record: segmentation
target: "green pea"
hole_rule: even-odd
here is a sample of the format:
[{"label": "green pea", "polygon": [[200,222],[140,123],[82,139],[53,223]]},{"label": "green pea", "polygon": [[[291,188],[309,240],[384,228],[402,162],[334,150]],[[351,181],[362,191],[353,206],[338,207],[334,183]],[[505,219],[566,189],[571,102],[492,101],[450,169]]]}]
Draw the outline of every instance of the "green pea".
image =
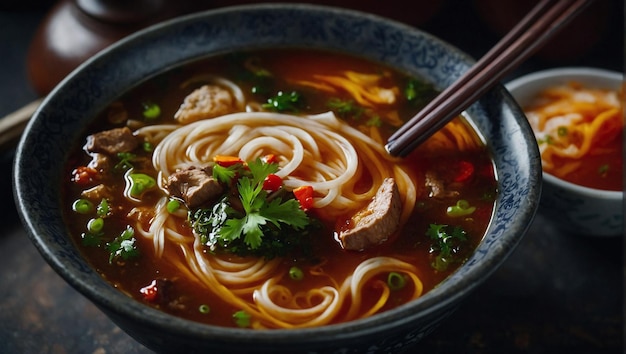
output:
[{"label": "green pea", "polygon": [[96,218],[90,219],[87,225],[88,230],[93,233],[98,233],[103,230],[104,224],[104,219],[97,217],[99,218]]},{"label": "green pea", "polygon": [[169,213],[173,213],[177,211],[180,207],[180,203],[179,201],[175,199],[170,199],[172,200],[169,200],[166,206],[166,208]]},{"label": "green pea", "polygon": [[73,211],[74,211],[81,214],[86,214],[92,212],[94,209],[94,205],[89,200],[83,199],[78,199],[73,203],[72,207]]},{"label": "green pea", "polygon": [[143,116],[147,119],[152,120],[157,118],[160,116],[161,112],[159,105],[150,102],[148,103],[144,103],[143,108],[144,108],[143,112]]},{"label": "green pea", "polygon": [[291,279],[296,280],[302,280],[304,277],[304,273],[299,267],[293,266],[289,269],[289,275]]}]

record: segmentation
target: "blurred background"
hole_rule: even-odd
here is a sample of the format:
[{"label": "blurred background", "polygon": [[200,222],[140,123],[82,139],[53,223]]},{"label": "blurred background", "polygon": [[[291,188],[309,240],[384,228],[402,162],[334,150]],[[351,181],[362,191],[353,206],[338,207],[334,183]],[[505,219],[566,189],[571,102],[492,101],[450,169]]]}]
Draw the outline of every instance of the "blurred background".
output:
[{"label": "blurred background", "polygon": [[[27,84],[24,90],[15,90],[14,95],[45,95],[66,75],[84,60],[119,39],[138,30],[163,20],[193,12],[219,7],[254,2],[243,0],[180,0],[176,1],[156,0],[57,0],[7,0],[0,5],[2,21],[0,25],[3,53],[11,55],[0,60],[7,61],[3,67],[22,68],[8,73],[7,81]],[[345,7],[373,13],[409,24],[435,34],[476,58],[480,57],[526,14],[538,0],[501,1],[497,0],[470,0],[466,1],[436,0],[413,1],[411,6],[400,0],[386,0],[383,7],[379,0],[323,0],[314,3]],[[517,72],[526,71],[541,67],[583,65],[604,67],[622,71],[623,67],[624,10],[622,0],[599,0],[591,5],[524,65]],[[9,111],[16,106],[5,107],[4,101],[0,107],[0,112]],[[21,101],[7,99],[14,105]]]},{"label": "blurred background", "polygon": [[[538,217],[517,250],[487,283],[483,285],[447,323],[417,346],[426,352],[449,353],[624,353],[623,288],[624,280],[623,239],[585,239],[563,234]],[[3,0],[0,4],[0,128],[4,117],[43,97],[66,75],[84,60],[120,38],[159,21],[197,11],[252,2],[240,0],[133,0]],[[19,222],[12,195],[11,174],[14,144],[5,144],[0,149],[0,266],[0,341],[4,345],[0,351],[10,353],[66,353],[75,352],[98,353],[143,353],[147,351],[120,330],[94,307],[61,280],[43,260],[29,241]],[[536,0],[411,0],[357,0],[335,1],[325,0],[314,3],[345,7],[373,13],[400,21],[434,34],[477,59],[485,53],[532,7]],[[624,2],[619,0],[596,0],[560,34],[512,73],[504,81],[532,71],[560,66],[589,66],[624,72]],[[76,306],[69,312],[62,312],[54,305],[70,300]]]}]

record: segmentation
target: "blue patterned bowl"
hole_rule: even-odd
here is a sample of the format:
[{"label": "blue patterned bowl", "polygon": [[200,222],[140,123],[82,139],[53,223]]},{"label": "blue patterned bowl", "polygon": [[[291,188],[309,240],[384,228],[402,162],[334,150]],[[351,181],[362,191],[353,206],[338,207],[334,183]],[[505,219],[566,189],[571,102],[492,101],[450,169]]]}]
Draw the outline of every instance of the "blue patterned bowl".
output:
[{"label": "blue patterned bowl", "polygon": [[436,327],[505,260],[526,232],[535,214],[540,195],[541,173],[538,151],[532,132],[519,107],[502,86],[495,87],[467,111],[486,140],[495,160],[500,191],[492,224],[476,252],[461,268],[438,287],[415,301],[384,313],[348,323],[308,329],[259,331],[214,327],[176,318],[148,307],[131,299],[108,284],[89,266],[74,247],[61,218],[60,198],[62,163],[86,126],[100,111],[122,93],[143,79],[185,62],[211,54],[267,46],[296,45],[347,51],[380,61],[430,80],[440,89],[450,84],[473,64],[472,59],[455,48],[428,34],[406,25],[368,14],[336,8],[285,4],[233,7],[195,14],[163,23],[131,36],[90,59],[70,75],[52,91],[31,120],[20,142],[15,162],[14,187],[16,201],[22,220],[33,242],[50,265],[70,284],[92,301],[125,331],[151,349],[161,352],[175,352],[300,353],[379,353],[397,352],[411,347]]},{"label": "blue patterned bowl", "polygon": [[[612,191],[589,188],[571,183],[548,173],[543,172],[543,189],[539,208],[539,212],[561,229],[572,234],[591,236],[619,236],[624,234],[624,214],[623,191]],[[621,88],[623,81],[623,73],[588,67],[566,67],[549,69],[532,73],[518,78],[506,84],[507,88],[522,108],[529,104],[537,93],[547,88],[575,81],[587,87],[616,90]]]}]

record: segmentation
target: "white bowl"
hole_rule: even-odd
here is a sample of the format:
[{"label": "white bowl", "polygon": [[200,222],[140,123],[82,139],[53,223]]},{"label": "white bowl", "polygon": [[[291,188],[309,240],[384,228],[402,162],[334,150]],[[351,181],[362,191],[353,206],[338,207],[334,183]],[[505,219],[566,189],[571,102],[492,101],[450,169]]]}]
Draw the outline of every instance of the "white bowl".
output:
[{"label": "white bowl", "polygon": [[[610,191],[588,188],[565,181],[543,171],[543,186],[539,212],[558,225],[561,229],[577,234],[599,236],[615,236],[624,234],[624,216],[623,191]],[[623,73],[594,68],[584,67],[566,67],[545,70],[532,73],[518,78],[505,85],[521,107],[525,107],[538,92],[548,87],[575,81],[592,88],[619,89],[623,82]]]}]

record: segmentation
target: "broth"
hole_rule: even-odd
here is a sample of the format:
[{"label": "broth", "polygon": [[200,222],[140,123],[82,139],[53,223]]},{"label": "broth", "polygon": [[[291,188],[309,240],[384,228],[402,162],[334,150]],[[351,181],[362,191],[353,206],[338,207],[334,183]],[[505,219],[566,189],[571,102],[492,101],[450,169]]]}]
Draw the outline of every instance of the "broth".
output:
[{"label": "broth", "polygon": [[[426,83],[378,63],[339,53],[301,49],[268,49],[211,57],[176,68],[139,84],[104,110],[85,134],[89,143],[95,133],[128,126],[140,143],[128,152],[111,154],[102,162],[95,158],[105,156],[78,145],[68,162],[64,201],[67,224],[76,243],[93,267],[117,289],[148,305],[180,317],[218,326],[256,328],[288,328],[309,327],[349,321],[391,309],[421,296],[449,276],[472,254],[489,225],[497,192],[493,161],[481,138],[462,117],[456,118],[406,158],[396,159],[384,154],[384,140],[437,93]],[[210,166],[210,174],[226,165],[238,167],[223,202],[234,212],[243,194],[240,184],[246,173],[271,163],[260,161],[273,154],[278,157],[278,176],[292,164],[301,145],[305,156],[294,171],[280,179],[282,184],[276,192],[267,192],[267,205],[271,198],[300,202],[298,212],[280,212],[277,219],[289,219],[305,211],[307,226],[300,228],[282,224],[277,231],[270,221],[260,226],[264,231],[263,240],[275,231],[281,254],[262,253],[240,239],[222,244],[210,241],[213,234],[201,235],[198,226],[206,214],[196,214],[197,210],[209,211],[217,202],[190,208],[191,201],[172,196],[172,176],[189,164],[198,169]],[[363,249],[347,250],[341,230],[354,228],[360,211],[367,210],[380,183],[391,175],[400,191],[400,217],[388,235]],[[243,104],[231,103],[233,112],[183,123],[174,118],[190,93],[208,83],[224,88],[233,95],[239,87]],[[297,198],[296,188],[314,186],[313,206]],[[139,174],[156,183],[130,181]],[[231,165],[220,155],[243,159]],[[133,194],[132,187],[139,185],[147,190]],[[345,156],[354,148],[357,162]],[[340,182],[345,169],[354,175]],[[258,147],[250,154],[248,144],[257,143]],[[278,92],[289,99],[278,103]],[[314,143],[305,139],[304,133],[313,135]],[[340,197],[326,201],[336,190]],[[275,145],[261,143],[271,137]],[[224,231],[226,223],[212,230]]]},{"label": "broth", "polygon": [[541,153],[544,171],[571,183],[591,188],[614,191],[622,191],[623,187],[623,111],[621,94],[615,90],[587,87],[577,82],[570,82],[566,84],[550,87],[538,93],[524,110],[535,133]]}]

